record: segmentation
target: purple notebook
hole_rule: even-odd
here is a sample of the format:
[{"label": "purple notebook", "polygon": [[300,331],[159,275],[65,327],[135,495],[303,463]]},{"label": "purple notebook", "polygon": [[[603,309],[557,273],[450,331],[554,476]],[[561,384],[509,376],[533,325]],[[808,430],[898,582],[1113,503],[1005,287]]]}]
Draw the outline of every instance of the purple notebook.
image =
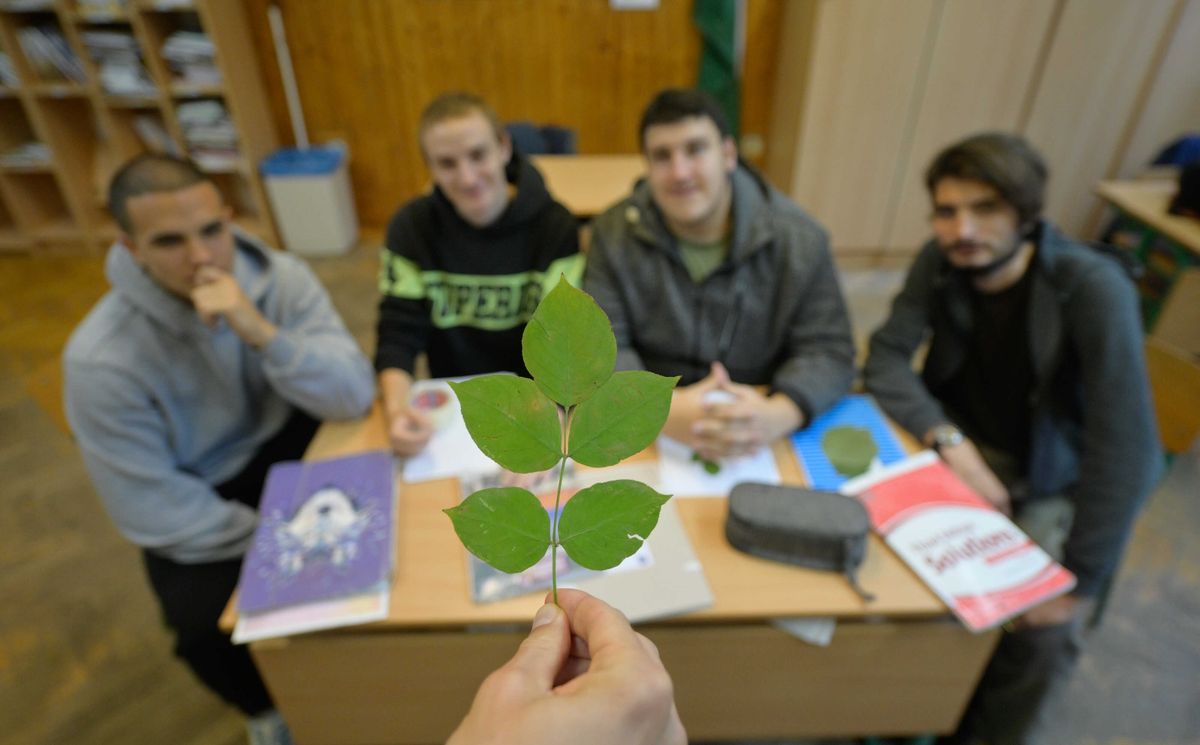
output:
[{"label": "purple notebook", "polygon": [[395,485],[392,455],[384,450],[325,460],[276,463],[269,471],[259,508],[260,522],[240,572],[238,610],[251,613],[330,599],[371,590],[390,577],[394,553],[394,525]]}]

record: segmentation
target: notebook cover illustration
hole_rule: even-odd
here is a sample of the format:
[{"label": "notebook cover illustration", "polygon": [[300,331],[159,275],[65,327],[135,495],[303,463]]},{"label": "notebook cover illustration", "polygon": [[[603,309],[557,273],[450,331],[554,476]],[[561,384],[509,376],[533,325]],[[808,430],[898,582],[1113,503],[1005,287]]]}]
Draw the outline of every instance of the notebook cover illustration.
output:
[{"label": "notebook cover illustration", "polygon": [[905,452],[873,400],[867,395],[847,395],[815,419],[810,426],[792,435],[791,440],[801,467],[806,472],[812,489],[835,491],[852,475],[841,471],[830,456],[827,435],[834,430],[867,436],[874,444],[875,454],[865,465],[867,472],[898,462],[905,457]]},{"label": "notebook cover illustration", "polygon": [[395,498],[393,457],[384,450],[322,460],[278,463],[269,470],[259,510],[261,519],[240,574],[238,609],[249,614],[360,593],[378,586],[389,578],[394,554],[394,516]]}]

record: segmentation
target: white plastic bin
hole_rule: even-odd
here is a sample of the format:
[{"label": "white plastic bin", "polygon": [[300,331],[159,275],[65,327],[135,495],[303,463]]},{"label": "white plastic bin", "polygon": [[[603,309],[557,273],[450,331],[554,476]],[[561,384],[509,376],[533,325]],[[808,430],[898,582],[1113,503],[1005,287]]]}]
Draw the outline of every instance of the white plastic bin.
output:
[{"label": "white plastic bin", "polygon": [[326,146],[304,150],[282,149],[263,160],[259,168],[285,249],[305,256],[330,256],[344,254],[354,246],[358,237],[358,224],[349,180],[346,148]]}]

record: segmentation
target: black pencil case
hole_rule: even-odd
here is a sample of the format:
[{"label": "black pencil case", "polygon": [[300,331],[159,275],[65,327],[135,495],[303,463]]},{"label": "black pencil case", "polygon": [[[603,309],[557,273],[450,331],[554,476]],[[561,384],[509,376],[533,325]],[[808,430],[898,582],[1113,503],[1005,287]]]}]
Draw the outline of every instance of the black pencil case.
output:
[{"label": "black pencil case", "polygon": [[855,574],[864,559],[870,522],[864,506],[856,499],[832,492],[815,491],[803,488],[752,483],[742,483],[735,486],[730,494],[725,530],[727,539],[733,547],[754,556],[815,569],[834,571],[845,575],[856,592],[868,602],[874,598],[858,585]]}]

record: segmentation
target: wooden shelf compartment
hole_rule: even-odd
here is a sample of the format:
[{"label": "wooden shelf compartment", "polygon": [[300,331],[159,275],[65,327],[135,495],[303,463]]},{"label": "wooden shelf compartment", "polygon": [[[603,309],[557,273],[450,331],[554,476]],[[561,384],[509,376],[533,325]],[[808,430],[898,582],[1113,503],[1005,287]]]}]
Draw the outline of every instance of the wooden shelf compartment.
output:
[{"label": "wooden shelf compartment", "polygon": [[7,165],[2,162],[4,155],[26,144],[39,141],[19,99],[0,99],[0,169],[9,172],[22,172],[47,173],[52,171],[52,160],[48,157],[44,162],[25,165]]},{"label": "wooden shelf compartment", "polygon": [[107,148],[115,151],[114,159],[123,162],[139,154],[147,152],[169,152],[180,146],[171,133],[161,108],[116,108],[105,111],[103,118]]},{"label": "wooden shelf compartment", "polygon": [[0,252],[26,252],[32,247],[32,238],[18,228],[13,216],[6,205],[5,199],[0,193]]},{"label": "wooden shelf compartment", "polygon": [[144,31],[144,56],[152,59],[146,60],[160,77],[160,84],[169,90],[172,97],[181,99],[224,95],[223,81],[205,82],[193,82],[176,77],[167,59],[163,54],[163,48],[172,34],[180,30],[208,34],[195,7],[164,10],[150,8],[144,9],[154,12],[143,12],[140,16],[140,23]]},{"label": "wooden shelf compartment", "polygon": [[71,215],[55,177],[51,174],[19,173],[0,173],[4,195],[15,224],[22,232],[35,238],[53,240],[57,239],[76,240],[81,237],[81,232]]},{"label": "wooden shelf compartment", "polygon": [[[20,79],[35,93],[53,95],[61,91],[66,95],[81,95],[85,92],[86,76],[86,61],[81,50],[73,41],[73,34],[63,27],[57,14],[50,9],[26,12],[9,12],[0,16],[0,36]],[[22,30],[29,28],[47,28],[58,32],[66,43],[72,56],[76,58],[84,69],[85,80],[75,80],[57,68],[49,60],[35,66],[20,39]]]}]

